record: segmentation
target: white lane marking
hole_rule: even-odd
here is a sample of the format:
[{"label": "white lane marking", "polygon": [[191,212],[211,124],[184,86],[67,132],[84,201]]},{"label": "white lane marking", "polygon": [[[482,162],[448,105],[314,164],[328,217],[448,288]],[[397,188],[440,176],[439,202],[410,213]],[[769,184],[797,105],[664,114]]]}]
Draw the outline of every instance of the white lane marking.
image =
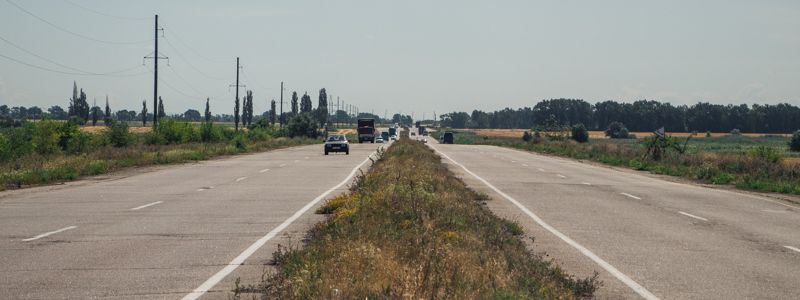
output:
[{"label": "white lane marking", "polygon": [[299,160],[294,160],[294,164],[295,163],[299,162]]},{"label": "white lane marking", "polygon": [[583,185],[593,185],[590,183],[586,182],[582,182]]},{"label": "white lane marking", "polygon": [[789,211],[785,210],[777,210],[766,209],[762,210],[763,212],[772,213],[786,213]]},{"label": "white lane marking", "polygon": [[642,200],[642,198],[638,197],[628,193],[623,192],[619,194],[629,197],[630,198],[632,198],[638,200]]},{"label": "white lane marking", "polygon": [[537,170],[541,172],[545,172],[545,170],[541,168],[537,168]]},{"label": "white lane marking", "polygon": [[561,174],[557,174],[558,177],[563,179],[564,178],[568,178],[566,176]]},{"label": "white lane marking", "polygon": [[522,164],[523,167],[528,167],[530,166],[526,164]]},{"label": "white lane marking", "polygon": [[260,173],[264,173],[270,170],[271,169],[266,168],[268,169],[263,169],[258,172]]},{"label": "white lane marking", "polygon": [[273,238],[319,202],[333,192],[351,181],[358,170],[368,162],[370,158],[367,158],[353,169],[344,180],[317,197],[300,209],[278,226],[273,229],[264,236],[257,240],[229,263],[221,270],[212,276],[191,292],[182,298],[184,300],[195,300],[202,296],[228,275],[236,269],[248,258],[252,255],[268,241]]},{"label": "white lane marking", "polygon": [[515,160],[511,160],[512,163],[516,163],[516,161]]},{"label": "white lane marking", "polygon": [[248,178],[246,177],[242,177],[238,178],[234,181],[238,182],[242,181]]},{"label": "white lane marking", "polygon": [[784,247],[793,251],[800,253],[800,249],[798,248],[786,245]]},{"label": "white lane marking", "polygon": [[694,215],[681,211],[678,211],[678,213],[679,213],[686,216],[696,219],[701,220],[706,222],[710,221],[708,219]]},{"label": "white lane marking", "polygon": [[309,159],[309,157],[304,157],[304,159]]},{"label": "white lane marking", "polygon": [[152,203],[151,203],[136,207],[129,209],[133,211],[134,211],[138,210],[152,206],[157,205],[163,203],[163,201],[157,201]]},{"label": "white lane marking", "polygon": [[655,300],[659,299],[655,295],[623,273],[588,249],[578,243],[545,222],[539,217],[512,197],[506,194],[476,174],[472,172],[463,165],[455,161],[445,154],[430,146],[441,155],[446,158],[483,183],[491,189],[505,198],[510,202],[516,206],[541,226],[595,262],[608,272],[621,281],[645,299],[650,300]]},{"label": "white lane marking", "polygon": [[33,238],[24,239],[21,241],[27,242],[35,240],[49,236],[55,234],[65,231],[77,228],[77,226],[69,226],[64,228],[63,228],[53,231],[45,233],[32,237]]},{"label": "white lane marking", "polygon": [[286,165],[287,164],[282,164],[278,167],[285,167]]},{"label": "white lane marking", "polygon": [[208,187],[202,187],[196,190],[197,191],[199,192],[212,189],[214,188],[210,186]]}]

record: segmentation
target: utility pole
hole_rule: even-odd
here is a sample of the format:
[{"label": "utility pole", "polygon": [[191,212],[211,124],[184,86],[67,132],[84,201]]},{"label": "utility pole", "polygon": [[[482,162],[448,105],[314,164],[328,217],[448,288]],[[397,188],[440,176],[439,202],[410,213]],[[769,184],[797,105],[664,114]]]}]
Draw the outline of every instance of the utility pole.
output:
[{"label": "utility pole", "polygon": [[283,113],[283,101],[284,83],[282,80],[281,84],[280,99],[280,108],[279,123],[281,129],[283,125],[283,117],[282,119]]},{"label": "utility pole", "polygon": [[340,121],[338,117],[338,112],[340,109],[340,103],[339,96],[337,96],[337,109],[335,113],[335,122],[339,123]]},{"label": "utility pole", "polygon": [[154,96],[153,113],[153,126],[156,127],[158,122],[158,113],[159,115],[158,106],[158,59],[168,59],[168,57],[159,57],[158,52],[158,37],[159,31],[163,32],[163,28],[159,28],[158,23],[158,15],[155,15],[154,30],[154,48],[153,57],[145,56],[144,59],[153,59],[154,63],[154,79],[153,92]]},{"label": "utility pole", "polygon": [[[236,88],[235,95],[235,107],[239,107],[239,87],[247,87],[244,85],[240,85],[239,80],[240,70],[241,68],[240,63],[240,59],[238,56],[236,59],[236,84],[231,86]],[[234,112],[235,130],[238,131],[238,122],[236,122],[236,119],[238,115],[238,113],[235,108]]]}]

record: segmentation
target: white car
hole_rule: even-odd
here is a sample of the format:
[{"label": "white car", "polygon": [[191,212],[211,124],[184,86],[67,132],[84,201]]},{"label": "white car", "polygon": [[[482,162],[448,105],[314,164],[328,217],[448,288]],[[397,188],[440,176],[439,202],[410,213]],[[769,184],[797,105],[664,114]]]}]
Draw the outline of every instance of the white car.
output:
[{"label": "white car", "polygon": [[375,142],[378,143],[384,143],[384,141],[382,137],[379,137],[375,139]]},{"label": "white car", "polygon": [[427,139],[423,137],[423,138],[419,140],[423,143],[427,143]]},{"label": "white car", "polygon": [[397,135],[392,135],[390,138],[390,140],[395,141],[397,140]]}]

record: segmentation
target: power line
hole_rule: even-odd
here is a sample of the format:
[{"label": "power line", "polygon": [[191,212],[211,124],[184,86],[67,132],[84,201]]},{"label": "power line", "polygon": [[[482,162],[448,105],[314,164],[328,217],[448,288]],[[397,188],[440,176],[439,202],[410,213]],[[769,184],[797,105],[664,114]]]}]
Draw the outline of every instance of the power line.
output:
[{"label": "power line", "polygon": [[[164,80],[164,79],[160,77],[159,76],[158,81],[162,83],[175,92],[184,96],[188,98],[203,98],[203,97],[195,95],[191,95],[180,90],[176,88]],[[154,71],[148,67],[146,67],[150,73],[154,73]]]},{"label": "power line", "polygon": [[216,59],[212,59],[205,56],[201,54],[196,50],[185,42],[183,40],[179,35],[175,34],[175,32],[174,28],[170,28],[170,36],[175,38],[177,42],[178,42],[184,46],[188,49],[195,55],[200,58],[209,62],[220,64],[226,64],[229,62]]},{"label": "power line", "polygon": [[205,93],[196,88],[178,73],[172,66],[168,64],[169,69],[173,71],[172,72],[176,77],[182,81],[191,89],[198,93],[198,95],[207,94],[209,93]]},{"label": "power line", "polygon": [[176,47],[168,40],[170,39],[165,38],[164,41],[166,41],[169,46],[174,50],[176,55],[186,62],[190,67],[200,74],[209,79],[214,80],[227,80],[224,78],[216,77],[209,75],[202,71],[194,65],[185,57],[181,54],[180,53]]},{"label": "power line", "polygon": [[104,13],[76,3],[72,1],[68,0],[63,1],[74,6],[85,10],[96,14],[108,17],[113,18],[124,20],[132,20],[136,21],[149,20],[152,18],[146,17],[132,17],[120,16]]},{"label": "power line", "polygon": [[121,44],[141,44],[148,43],[150,40],[136,41],[113,41],[98,39],[88,36],[71,31],[55,24],[45,19],[40,17],[33,13],[27,10],[14,2],[10,0],[5,0],[7,2],[23,12],[51,26],[52,27],[69,34],[85,39],[101,43],[114,44],[120,45]]},{"label": "power line", "polygon": [[68,66],[42,56],[37,54],[22,47],[0,36],[0,40],[1,40],[14,47],[24,52],[43,60],[67,69],[75,71],[85,73],[81,75],[105,76],[124,77],[128,77],[134,75],[139,75],[144,74],[144,72],[136,74],[127,74],[117,75],[120,73],[126,72],[141,67],[138,65],[133,67],[120,70],[102,73],[88,71]]},{"label": "power line", "polygon": [[[63,71],[37,65],[32,64],[12,57],[7,56],[3,54],[0,54],[0,57],[7,59],[26,66],[49,72],[68,75],[87,76],[97,76],[120,77],[132,77],[142,75],[147,73],[145,72],[138,73],[132,74],[120,75],[96,74],[92,74],[72,72]],[[121,71],[129,71],[139,67],[138,65],[137,67]]]}]

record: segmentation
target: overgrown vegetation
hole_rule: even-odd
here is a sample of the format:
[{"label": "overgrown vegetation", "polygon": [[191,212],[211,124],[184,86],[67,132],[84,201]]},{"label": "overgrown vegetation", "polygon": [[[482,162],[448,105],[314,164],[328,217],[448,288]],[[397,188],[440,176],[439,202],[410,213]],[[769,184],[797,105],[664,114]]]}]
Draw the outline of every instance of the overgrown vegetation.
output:
[{"label": "overgrown vegetation", "polygon": [[440,158],[424,145],[405,138],[393,144],[367,174],[360,177],[349,193],[330,200],[317,212],[331,214],[329,218],[312,229],[307,244],[303,249],[280,248],[273,256],[277,271],[259,284],[248,287],[237,286],[234,299],[245,293],[259,293],[269,299],[440,299],[571,299],[591,296],[599,284],[594,278],[576,279],[567,275],[554,264],[532,254],[526,249],[520,225],[497,217],[482,204],[488,197],[471,191],[442,164]]},{"label": "overgrown vegetation", "polygon": [[75,179],[80,176],[101,174],[126,167],[173,163],[207,159],[215,156],[234,154],[250,151],[259,151],[319,142],[306,137],[284,138],[270,126],[256,122],[249,130],[236,132],[230,128],[209,123],[195,124],[163,118],[152,132],[139,134],[130,132],[126,122],[108,120],[110,127],[98,134],[87,133],[80,130],[79,121],[64,121],[43,120],[35,122],[22,122],[10,127],[0,127],[0,189],[13,188]]},{"label": "overgrown vegetation", "polygon": [[800,194],[800,156],[787,151],[787,138],[779,136],[749,137],[741,135],[733,135],[695,139],[687,145],[677,139],[664,140],[661,149],[671,150],[657,152],[658,159],[654,159],[654,153],[648,153],[648,145],[654,141],[648,138],[640,140],[626,139],[593,139],[586,143],[576,143],[572,141],[553,141],[533,138],[530,142],[512,138],[478,136],[472,133],[460,131],[455,136],[454,143],[459,144],[485,144],[509,147],[573,158],[590,160],[612,165],[647,171],[655,173],[689,178],[712,184],[732,184],[739,188],[762,191],[795,194]]}]

